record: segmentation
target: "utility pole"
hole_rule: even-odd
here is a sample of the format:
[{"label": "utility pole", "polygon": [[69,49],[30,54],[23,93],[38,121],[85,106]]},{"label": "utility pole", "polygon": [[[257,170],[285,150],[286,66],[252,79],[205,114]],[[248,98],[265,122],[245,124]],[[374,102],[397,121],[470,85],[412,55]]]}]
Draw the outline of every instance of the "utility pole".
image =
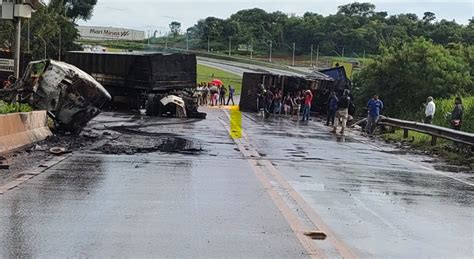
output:
[{"label": "utility pole", "polygon": [[[20,62],[21,42],[21,30],[22,22],[21,17],[16,17],[15,24],[15,30],[14,59],[14,74],[15,78],[19,78],[20,76]],[[19,4],[23,4],[25,0],[17,0],[16,3]]]},{"label": "utility pole", "polygon": [[189,51],[189,34],[187,29],[186,32],[186,50]]},{"label": "utility pole", "polygon": [[251,42],[250,47],[251,48],[250,51],[250,59],[253,59],[253,38],[251,38]]},{"label": "utility pole", "polygon": [[229,36],[229,50],[228,55],[231,56],[231,40],[232,36]]},{"label": "utility pole", "polygon": [[272,61],[272,41],[270,41],[270,46],[269,59],[270,64]]},{"label": "utility pole", "polygon": [[31,38],[30,31],[30,21],[28,18],[27,23],[27,50],[29,54],[30,51],[30,36]]},{"label": "utility pole", "polygon": [[310,67],[313,67],[313,44],[311,44],[310,60]]},{"label": "utility pole", "polygon": [[168,47],[168,33],[166,33],[165,36],[165,49],[169,48]]},{"label": "utility pole", "polygon": [[363,55],[363,59],[365,59],[366,53],[364,48]]},{"label": "utility pole", "polygon": [[319,43],[317,46],[317,51],[316,55],[317,53],[316,59],[316,63],[320,62],[319,61]]},{"label": "utility pole", "polygon": [[292,63],[293,68],[295,65],[295,41],[293,44],[293,48]]},{"label": "utility pole", "polygon": [[344,57],[344,47],[342,48],[341,57]]},{"label": "utility pole", "polygon": [[207,52],[210,52],[210,37],[208,33],[208,35],[207,49]]},{"label": "utility pole", "polygon": [[62,31],[60,27],[59,36],[59,40],[58,55],[58,61],[61,61],[61,54],[62,38]]}]

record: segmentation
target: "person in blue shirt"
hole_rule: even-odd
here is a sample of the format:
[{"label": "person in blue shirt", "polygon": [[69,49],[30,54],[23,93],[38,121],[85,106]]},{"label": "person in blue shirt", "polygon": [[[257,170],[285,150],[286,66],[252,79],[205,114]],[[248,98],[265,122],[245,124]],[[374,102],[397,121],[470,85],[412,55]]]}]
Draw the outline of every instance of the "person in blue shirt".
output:
[{"label": "person in blue shirt", "polygon": [[327,119],[326,126],[329,126],[330,121],[331,122],[331,126],[334,126],[334,124],[337,108],[338,110],[338,106],[337,104],[339,100],[338,99],[335,92],[331,92],[331,94],[329,98],[328,105]]},{"label": "person in blue shirt", "polygon": [[227,102],[227,105],[229,105],[229,102],[232,101],[232,105],[235,105],[233,97],[234,97],[235,92],[235,88],[230,85],[228,86],[229,94]]},{"label": "person in blue shirt", "polygon": [[372,99],[369,100],[367,105],[368,109],[368,114],[366,132],[370,134],[372,134],[378,121],[379,117],[384,106],[382,101],[381,101],[377,95],[374,95]]}]

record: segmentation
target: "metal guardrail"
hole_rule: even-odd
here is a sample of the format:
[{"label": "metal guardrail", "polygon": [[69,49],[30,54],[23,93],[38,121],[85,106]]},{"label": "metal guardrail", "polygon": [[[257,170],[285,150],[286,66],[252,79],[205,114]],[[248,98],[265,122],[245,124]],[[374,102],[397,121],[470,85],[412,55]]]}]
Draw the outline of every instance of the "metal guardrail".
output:
[{"label": "metal guardrail", "polygon": [[408,131],[410,130],[418,132],[427,134],[432,136],[431,144],[436,145],[437,138],[441,138],[451,140],[455,142],[465,144],[465,145],[474,146],[474,134],[466,132],[459,131],[448,128],[433,125],[410,121],[396,119],[385,117],[381,117],[378,124],[390,126],[404,129],[404,138],[408,138]]}]

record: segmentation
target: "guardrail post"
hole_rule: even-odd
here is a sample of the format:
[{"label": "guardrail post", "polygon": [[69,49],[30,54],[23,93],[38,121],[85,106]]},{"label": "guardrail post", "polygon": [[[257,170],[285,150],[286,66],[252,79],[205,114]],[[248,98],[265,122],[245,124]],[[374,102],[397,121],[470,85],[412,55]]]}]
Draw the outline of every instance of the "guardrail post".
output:
[{"label": "guardrail post", "polygon": [[404,132],[403,137],[404,138],[408,138],[409,136],[409,130],[407,129],[403,129]]},{"label": "guardrail post", "polygon": [[434,146],[435,146],[437,142],[437,136],[432,135],[434,136],[432,136],[431,145]]}]

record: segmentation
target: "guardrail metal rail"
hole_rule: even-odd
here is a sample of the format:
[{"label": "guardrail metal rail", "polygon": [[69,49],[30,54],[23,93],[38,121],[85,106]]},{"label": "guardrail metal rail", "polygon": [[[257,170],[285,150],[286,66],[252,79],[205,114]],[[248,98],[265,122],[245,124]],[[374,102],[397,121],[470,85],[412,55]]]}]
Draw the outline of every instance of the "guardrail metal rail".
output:
[{"label": "guardrail metal rail", "polygon": [[432,139],[431,141],[431,145],[436,145],[437,138],[441,138],[451,140],[455,142],[464,144],[473,147],[474,145],[474,134],[466,132],[459,131],[448,128],[418,122],[408,121],[390,118],[382,116],[379,121],[378,124],[390,126],[403,129],[404,131],[404,138],[408,138],[409,132],[410,130],[431,135]]}]

